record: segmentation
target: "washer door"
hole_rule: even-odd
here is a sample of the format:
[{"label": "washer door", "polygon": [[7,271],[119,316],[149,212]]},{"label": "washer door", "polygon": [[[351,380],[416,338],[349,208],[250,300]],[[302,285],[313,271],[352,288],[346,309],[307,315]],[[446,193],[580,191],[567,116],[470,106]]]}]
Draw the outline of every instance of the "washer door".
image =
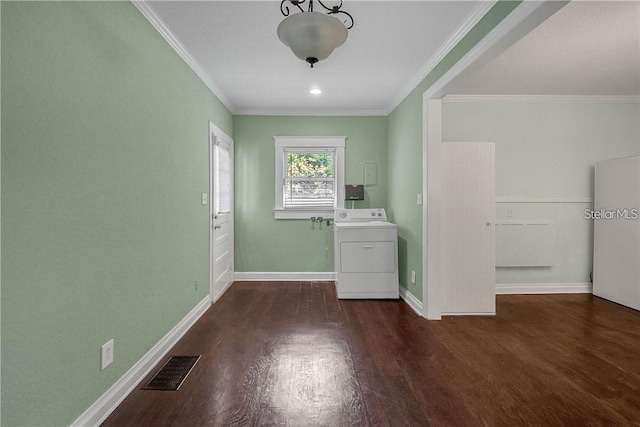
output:
[{"label": "washer door", "polygon": [[396,271],[395,252],[395,242],[391,241],[376,242],[365,241],[361,242],[345,242],[341,243],[341,273],[392,273]]}]

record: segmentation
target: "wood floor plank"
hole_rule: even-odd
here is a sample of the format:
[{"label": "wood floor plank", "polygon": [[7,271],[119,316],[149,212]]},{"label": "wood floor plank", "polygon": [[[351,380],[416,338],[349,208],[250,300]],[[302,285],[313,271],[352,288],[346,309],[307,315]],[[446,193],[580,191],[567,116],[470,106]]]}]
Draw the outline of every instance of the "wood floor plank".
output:
[{"label": "wood floor plank", "polygon": [[371,426],[640,426],[640,313],[590,295],[502,295],[497,297],[497,315],[492,317],[446,317],[439,321],[422,320],[403,301],[337,300],[333,282],[236,282],[169,353],[203,355],[178,392],[134,390],[102,425],[107,426]]}]

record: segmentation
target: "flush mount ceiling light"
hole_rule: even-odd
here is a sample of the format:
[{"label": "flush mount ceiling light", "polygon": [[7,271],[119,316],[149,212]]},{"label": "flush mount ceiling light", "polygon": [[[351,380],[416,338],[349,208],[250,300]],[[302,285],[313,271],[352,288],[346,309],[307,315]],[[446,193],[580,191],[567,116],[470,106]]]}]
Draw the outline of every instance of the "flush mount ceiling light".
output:
[{"label": "flush mount ceiling light", "polygon": [[[286,17],[279,25],[277,29],[278,36],[283,43],[290,48],[297,57],[309,63],[312,69],[318,61],[326,59],[334,50],[345,42],[348,34],[347,30],[353,27],[353,17],[348,13],[341,10],[342,0],[337,5],[329,7],[322,0],[316,0],[327,12],[317,12],[313,10],[314,0],[282,0],[280,7],[282,14]],[[300,13],[290,14],[290,6],[299,8]],[[306,12],[302,6],[308,2],[308,7]],[[335,16],[340,16],[343,20],[339,19]]]},{"label": "flush mount ceiling light", "polygon": [[315,89],[311,89],[310,92],[313,95],[318,95],[322,93],[322,90],[321,89],[313,88]]}]

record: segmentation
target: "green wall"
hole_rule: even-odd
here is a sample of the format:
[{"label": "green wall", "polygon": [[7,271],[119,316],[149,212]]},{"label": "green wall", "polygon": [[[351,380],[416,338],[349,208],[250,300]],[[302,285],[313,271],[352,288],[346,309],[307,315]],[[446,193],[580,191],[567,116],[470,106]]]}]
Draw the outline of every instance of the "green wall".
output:
[{"label": "green wall", "polygon": [[[399,224],[400,281],[406,289],[410,270],[417,271],[417,284],[422,283],[422,208],[415,204],[416,193],[422,193],[422,94],[519,3],[499,2],[388,117],[296,117],[232,116],[130,2],[1,2],[2,110],[2,255],[2,422],[8,425],[62,425],[71,423],[208,294],[208,207],[200,204],[200,194],[208,191],[207,121],[212,121],[235,139],[236,195],[236,272],[333,272],[331,227],[313,225],[307,220],[274,220],[273,135],[347,135],[346,183],[362,183],[364,162],[378,165],[378,186],[367,188],[367,199],[355,207],[386,207],[392,220]],[[115,362],[102,372],[99,367],[99,346],[113,337],[115,341]],[[407,288],[420,299],[422,286]]]},{"label": "green wall", "polygon": [[[532,197],[565,198],[593,197],[594,181],[594,166],[597,161],[640,154],[640,105],[636,103],[557,102],[443,102],[443,141],[490,141],[496,144],[496,197]],[[555,224],[556,234],[555,264],[551,267],[539,268],[497,268],[496,283],[588,283],[592,268],[593,224],[584,218],[584,209],[593,208],[591,203],[497,203],[497,221],[550,221]],[[510,247],[495,250],[519,251],[518,242],[506,242]],[[510,209],[513,216],[507,216]]]},{"label": "green wall", "polygon": [[[208,120],[232,134],[232,116],[130,2],[2,2],[1,42],[2,68],[2,285],[2,422],[7,425],[69,425],[208,294],[208,206],[200,205],[200,194],[208,191]],[[100,346],[111,338],[115,340],[115,363],[100,371]]]},{"label": "green wall", "polygon": [[[398,224],[400,285],[422,301],[422,282],[423,278],[422,263],[422,207],[416,204],[416,195],[427,190],[422,188],[422,166],[423,118],[422,99],[423,93],[454,65],[520,3],[519,1],[499,1],[476,25],[394,110],[388,118],[388,200],[390,219]],[[416,271],[416,286],[410,283],[410,271]]]},{"label": "green wall", "polygon": [[267,116],[235,116],[234,121],[235,168],[235,272],[333,272],[333,242],[332,227],[314,225],[308,220],[274,220],[274,136],[346,136],[345,180],[347,184],[363,184],[364,163],[375,163],[378,170],[378,186],[366,188],[365,200],[356,204],[356,208],[373,207],[387,207],[386,136],[386,117],[289,117]]}]

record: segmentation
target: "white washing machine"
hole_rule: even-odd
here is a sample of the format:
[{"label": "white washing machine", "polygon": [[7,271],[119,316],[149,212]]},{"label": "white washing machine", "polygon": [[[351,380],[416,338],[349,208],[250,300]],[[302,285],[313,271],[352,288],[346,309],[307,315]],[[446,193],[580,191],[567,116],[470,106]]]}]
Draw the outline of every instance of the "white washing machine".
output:
[{"label": "white washing machine", "polygon": [[334,259],[336,275],[336,282],[337,298],[342,299],[399,299],[399,291],[397,251],[397,228],[396,224],[388,222],[385,209],[336,209],[334,219]]}]

